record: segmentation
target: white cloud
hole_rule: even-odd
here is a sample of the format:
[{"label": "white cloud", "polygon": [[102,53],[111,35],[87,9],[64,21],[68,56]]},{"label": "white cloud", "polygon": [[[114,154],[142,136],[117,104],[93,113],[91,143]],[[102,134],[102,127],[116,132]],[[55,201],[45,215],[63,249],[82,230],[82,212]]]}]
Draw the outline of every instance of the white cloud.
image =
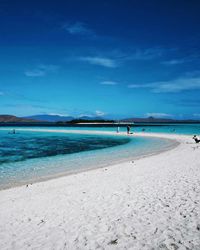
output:
[{"label": "white cloud", "polygon": [[97,65],[110,68],[116,68],[118,66],[115,60],[113,59],[108,58],[104,57],[80,57],[79,59],[80,61],[84,61],[91,64],[96,65]]},{"label": "white cloud", "polygon": [[71,116],[69,114],[55,113],[47,113],[47,115],[59,116],[63,117],[67,116]]},{"label": "white cloud", "polygon": [[75,35],[79,34],[77,35],[94,35],[94,32],[90,29],[89,29],[85,23],[80,22],[77,22],[73,23],[67,23],[63,25],[63,28],[70,34]]},{"label": "white cloud", "polygon": [[98,110],[96,112],[95,110],[95,115],[98,116],[104,116],[106,113]]},{"label": "white cloud", "polygon": [[77,117],[81,118],[87,116],[87,117],[91,117],[91,118],[95,115],[92,115],[87,113],[83,113],[77,116]]},{"label": "white cloud", "polygon": [[146,113],[145,116],[148,117],[163,118],[168,118],[173,116],[173,115],[165,113]]},{"label": "white cloud", "polygon": [[100,82],[100,84],[105,85],[117,85],[118,83],[119,82],[111,81],[104,81]]},{"label": "white cloud", "polygon": [[28,77],[38,77],[43,76],[47,73],[43,70],[37,69],[33,70],[29,70],[23,73]]},{"label": "white cloud", "polygon": [[[128,88],[148,88],[149,86],[149,84],[130,84],[129,83]],[[150,86],[151,86],[151,85],[150,84]]]},{"label": "white cloud", "polygon": [[86,116],[91,118],[94,117],[99,116],[100,117],[106,115],[106,113],[102,111],[98,110],[94,111],[96,112],[84,112],[77,116],[81,118],[82,117]]},{"label": "white cloud", "polygon": [[41,77],[47,75],[45,74],[52,72],[50,73],[54,73],[59,67],[56,65],[49,65],[42,64],[38,65],[35,69],[31,70],[28,70],[23,73],[28,77]]},{"label": "white cloud", "polygon": [[161,57],[167,50],[166,50],[162,48],[148,48],[146,49],[135,49],[135,50],[128,53],[124,53],[118,50],[112,50],[106,53],[106,55],[104,51],[104,56],[100,56],[102,55],[101,51],[99,54],[101,53],[101,55],[93,56],[72,57],[73,60],[77,60],[89,63],[90,64],[102,66],[110,68],[116,68],[130,61],[139,60],[150,60]]},{"label": "white cloud", "polygon": [[185,77],[187,78],[178,78],[173,80],[167,81],[163,81],[145,84],[132,84],[128,85],[128,88],[144,88],[151,89],[152,92],[157,93],[176,93],[187,90],[199,90],[200,88],[200,77],[189,77],[191,78]]}]

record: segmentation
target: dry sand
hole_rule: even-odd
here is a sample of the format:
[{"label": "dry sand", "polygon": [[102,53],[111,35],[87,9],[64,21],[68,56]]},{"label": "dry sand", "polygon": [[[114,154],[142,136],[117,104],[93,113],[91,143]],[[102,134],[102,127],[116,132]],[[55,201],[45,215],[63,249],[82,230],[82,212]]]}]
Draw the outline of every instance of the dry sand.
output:
[{"label": "dry sand", "polygon": [[179,146],[171,150],[159,154],[136,160],[90,171],[63,177],[34,184],[0,191],[0,249],[15,249],[19,250],[28,249],[82,249],[137,249],[181,249],[200,249],[200,145],[194,143],[190,136],[162,134],[141,134],[147,136],[155,136],[174,139],[180,142]]}]

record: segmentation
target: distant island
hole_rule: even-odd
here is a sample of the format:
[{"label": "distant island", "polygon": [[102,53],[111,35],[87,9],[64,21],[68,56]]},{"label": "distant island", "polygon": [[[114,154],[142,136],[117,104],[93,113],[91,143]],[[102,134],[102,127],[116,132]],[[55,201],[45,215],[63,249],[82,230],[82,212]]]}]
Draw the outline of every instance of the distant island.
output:
[{"label": "distant island", "polygon": [[200,120],[181,120],[169,119],[149,117],[147,118],[130,118],[119,120],[110,119],[106,119],[102,117],[91,117],[85,116],[77,118],[70,116],[48,115],[44,114],[46,115],[38,115],[26,117],[19,117],[12,115],[0,115],[0,124],[1,126],[10,125],[18,125],[18,124],[26,126],[26,125],[57,126],[63,126],[84,125],[90,125],[94,124],[99,125],[119,125],[123,126],[124,125],[133,123],[137,124],[141,123],[145,124],[146,123],[158,124],[171,123],[200,123]]}]

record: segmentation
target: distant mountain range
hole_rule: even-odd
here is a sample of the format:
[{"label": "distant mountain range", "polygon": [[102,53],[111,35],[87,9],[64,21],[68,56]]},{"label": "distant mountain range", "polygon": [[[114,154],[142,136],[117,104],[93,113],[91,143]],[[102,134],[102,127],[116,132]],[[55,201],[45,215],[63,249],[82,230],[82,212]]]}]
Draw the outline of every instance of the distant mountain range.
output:
[{"label": "distant mountain range", "polygon": [[[58,121],[62,122],[67,121],[65,122],[77,119],[77,117],[68,116],[52,115],[44,114],[40,114],[42,115],[35,115],[31,116],[23,117],[24,118],[32,119],[45,122],[60,122]],[[94,117],[84,116],[80,116],[82,117],[78,117],[78,119],[85,120],[103,120],[103,118],[101,117]]]},{"label": "distant mountain range", "polygon": [[151,116],[152,117],[142,118],[130,118],[120,120],[123,122],[128,122],[149,123],[170,123],[174,122],[172,123],[188,122],[200,122],[200,120],[191,120],[193,119],[181,120],[172,119],[162,118],[155,118]]},{"label": "distant mountain range", "polygon": [[[113,119],[110,119],[97,116],[97,117],[84,116],[78,117],[67,116],[51,115],[45,114],[43,115],[36,115],[24,117],[18,117],[11,115],[0,115],[0,123],[35,123],[40,122],[38,123],[47,122],[51,122],[49,123],[58,122],[68,122],[73,121],[76,123],[80,121],[80,122],[84,120],[89,122],[100,121],[98,122],[108,121],[112,122]],[[177,123],[186,122],[190,123],[195,122],[200,122],[200,120],[194,120],[190,119],[186,120],[179,120],[171,119],[159,118],[149,117],[147,118],[129,118],[120,120],[120,122],[131,123],[129,122],[142,123]]]},{"label": "distant mountain range", "polygon": [[66,116],[54,115],[42,114],[40,115],[36,115],[24,117],[22,118],[28,119],[26,118],[31,119],[32,119],[45,122],[52,122],[65,121],[69,121],[74,119],[74,117],[70,116]]},{"label": "distant mountain range", "polygon": [[26,123],[33,122],[31,123],[36,122],[37,122],[37,121],[33,119],[23,118],[18,117],[11,115],[0,115],[0,122],[3,123],[9,122],[8,123],[12,122],[16,123],[17,122],[21,123],[20,122]]}]

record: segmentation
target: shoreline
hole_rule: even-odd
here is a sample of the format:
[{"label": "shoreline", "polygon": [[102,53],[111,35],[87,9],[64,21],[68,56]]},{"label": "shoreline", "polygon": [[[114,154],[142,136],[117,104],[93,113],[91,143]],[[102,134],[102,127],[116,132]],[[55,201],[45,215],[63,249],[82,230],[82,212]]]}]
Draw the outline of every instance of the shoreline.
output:
[{"label": "shoreline", "polygon": [[194,143],[190,136],[170,135],[162,135],[166,138],[176,140],[181,144],[173,149],[152,156],[141,158],[132,162],[119,163],[111,166],[83,172],[33,184],[28,187],[24,186],[0,191],[0,246],[1,250],[22,249],[69,249],[76,250],[103,249],[114,250],[129,249],[133,250],[164,249],[183,249],[196,250],[200,248],[200,170],[199,166],[200,158],[200,145]]},{"label": "shoreline", "polygon": [[100,165],[93,167],[95,166],[85,167],[80,169],[68,170],[58,173],[37,177],[34,179],[28,179],[24,181],[19,181],[18,183],[14,183],[10,184],[0,187],[0,191],[19,187],[28,185],[32,185],[36,183],[45,182],[54,179],[61,178],[66,176],[75,175],[84,172],[91,171],[107,167],[109,168],[113,166],[113,165],[126,163],[130,161],[137,160],[155,155],[157,155],[167,151],[172,150],[177,147],[179,146],[180,142],[179,142],[175,139],[169,139],[167,134],[158,134],[146,133],[142,132],[130,134],[128,135],[124,132],[119,133],[107,131],[95,131],[83,130],[85,131],[79,130],[69,130],[71,131],[63,130],[50,130],[42,129],[38,130],[30,129],[17,129],[20,131],[30,131],[35,132],[33,131],[48,132],[53,132],[77,134],[84,134],[91,135],[89,134],[98,135],[128,136],[135,137],[147,137],[156,138],[173,141],[173,144],[166,146],[162,149],[153,151],[148,153],[137,156],[130,157],[125,159],[117,159],[110,163],[98,164]]}]

